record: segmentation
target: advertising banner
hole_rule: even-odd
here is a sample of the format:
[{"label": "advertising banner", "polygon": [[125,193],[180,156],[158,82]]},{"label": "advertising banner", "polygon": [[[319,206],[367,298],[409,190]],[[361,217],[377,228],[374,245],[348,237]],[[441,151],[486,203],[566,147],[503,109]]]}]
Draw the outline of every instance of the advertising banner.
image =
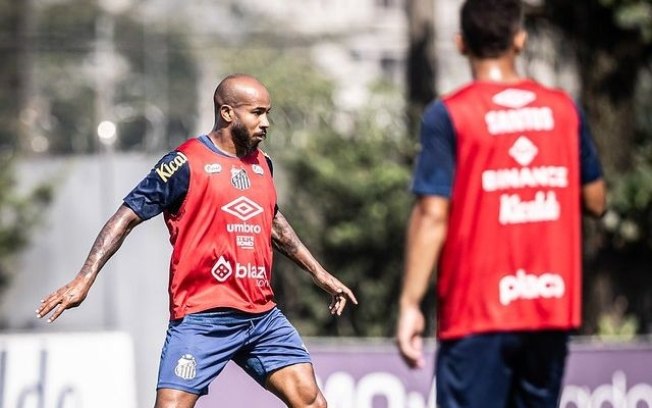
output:
[{"label": "advertising banner", "polygon": [[[426,369],[412,371],[405,367],[392,344],[356,343],[343,343],[336,346],[318,343],[307,343],[313,357],[318,380],[331,408],[435,408],[433,368],[434,356],[429,353]],[[617,345],[591,344],[572,344],[568,362],[560,408],[652,408],[652,344]],[[275,397],[262,389],[237,366],[230,364],[211,386],[209,394],[199,400],[198,408],[207,408],[219,406],[281,408],[285,406]]]},{"label": "advertising banner", "polygon": [[133,346],[129,335],[120,333],[71,333],[69,334],[22,334],[0,335],[0,408],[137,408],[136,399]]}]

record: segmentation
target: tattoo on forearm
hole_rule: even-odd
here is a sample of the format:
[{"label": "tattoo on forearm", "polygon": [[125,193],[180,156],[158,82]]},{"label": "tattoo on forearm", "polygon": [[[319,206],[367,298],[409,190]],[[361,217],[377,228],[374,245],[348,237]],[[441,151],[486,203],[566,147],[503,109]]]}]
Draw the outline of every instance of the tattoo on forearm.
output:
[{"label": "tattoo on forearm", "polygon": [[82,268],[82,273],[86,276],[97,274],[104,265],[119,248],[126,237],[134,226],[118,212],[109,219],[98,235]]}]

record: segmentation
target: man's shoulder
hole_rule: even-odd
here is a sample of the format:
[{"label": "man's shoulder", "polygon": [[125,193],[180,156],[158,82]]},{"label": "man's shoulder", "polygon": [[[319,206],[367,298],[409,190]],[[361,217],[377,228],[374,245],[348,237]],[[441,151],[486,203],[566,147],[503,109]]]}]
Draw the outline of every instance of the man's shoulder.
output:
[{"label": "man's shoulder", "polygon": [[190,150],[197,146],[198,146],[202,144],[201,140],[201,136],[196,136],[198,137],[192,137],[184,141],[176,147],[173,151],[180,152],[182,152]]},{"label": "man's shoulder", "polygon": [[441,102],[445,104],[451,101],[466,97],[469,93],[473,93],[477,92],[478,86],[477,88],[477,83],[472,81],[472,82],[467,83],[456,88],[448,92],[443,94],[440,98]]},{"label": "man's shoulder", "polygon": [[526,84],[533,88],[533,91],[544,94],[547,94],[572,101],[572,97],[568,91],[560,87],[548,85],[546,85],[534,80],[529,80]]}]

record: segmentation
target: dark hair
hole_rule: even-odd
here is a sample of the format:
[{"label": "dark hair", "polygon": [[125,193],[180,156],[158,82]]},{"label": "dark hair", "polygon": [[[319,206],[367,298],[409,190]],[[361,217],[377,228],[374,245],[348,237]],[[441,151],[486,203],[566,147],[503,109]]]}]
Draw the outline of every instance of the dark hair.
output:
[{"label": "dark hair", "polygon": [[520,0],[466,0],[461,9],[460,15],[462,34],[469,53],[480,58],[492,58],[500,56],[510,48],[514,37],[522,26],[523,14],[523,8]]}]

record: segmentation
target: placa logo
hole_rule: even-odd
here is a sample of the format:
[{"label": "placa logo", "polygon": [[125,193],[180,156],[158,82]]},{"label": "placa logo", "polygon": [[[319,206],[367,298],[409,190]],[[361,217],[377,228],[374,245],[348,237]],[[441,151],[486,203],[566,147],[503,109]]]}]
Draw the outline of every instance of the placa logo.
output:
[{"label": "placa logo", "polygon": [[552,273],[545,273],[541,275],[528,274],[520,268],[515,275],[508,275],[503,277],[499,283],[499,299],[501,304],[507,306],[513,301],[521,299],[528,300],[540,298],[561,298],[565,293],[565,284],[563,279],[560,275]]},{"label": "placa logo", "polygon": [[155,168],[156,174],[160,177],[162,181],[166,183],[172,175],[188,161],[187,157],[181,152],[177,152],[176,156],[173,159],[166,163],[161,164],[159,167]]}]

